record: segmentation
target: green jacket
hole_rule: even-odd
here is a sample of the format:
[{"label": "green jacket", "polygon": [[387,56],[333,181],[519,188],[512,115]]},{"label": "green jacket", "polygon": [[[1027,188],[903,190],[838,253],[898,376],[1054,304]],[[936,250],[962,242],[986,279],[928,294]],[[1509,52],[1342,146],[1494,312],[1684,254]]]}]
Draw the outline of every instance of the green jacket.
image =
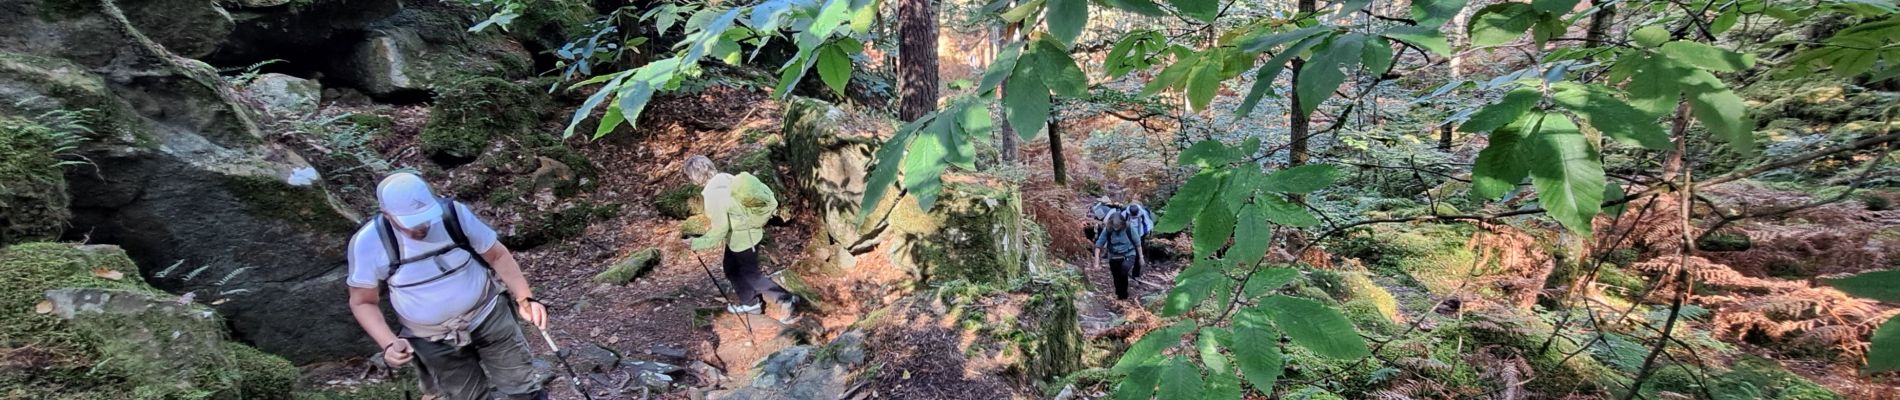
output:
[{"label": "green jacket", "polygon": [[702,194],[706,213],[711,222],[707,234],[692,241],[692,248],[696,250],[711,249],[723,240],[730,251],[739,252],[751,249],[763,240],[764,226],[777,211],[778,203],[772,190],[756,177],[748,172],[735,175],[721,173],[708,180]]}]

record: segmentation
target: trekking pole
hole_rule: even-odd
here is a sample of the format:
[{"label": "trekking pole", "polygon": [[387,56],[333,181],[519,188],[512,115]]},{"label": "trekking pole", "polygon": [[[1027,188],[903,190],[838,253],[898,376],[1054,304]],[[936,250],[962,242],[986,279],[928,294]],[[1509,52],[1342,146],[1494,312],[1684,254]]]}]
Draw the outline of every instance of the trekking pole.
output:
[{"label": "trekking pole", "polygon": [[554,353],[561,364],[569,376],[577,391],[587,400],[593,400],[590,392],[574,370],[564,354],[546,329],[542,328],[537,328],[537,330],[544,339],[549,347]]},{"label": "trekking pole", "polygon": [[[709,265],[701,258],[697,252],[689,248],[689,251],[702,267],[702,269],[707,275],[712,285],[720,292],[722,297],[728,297],[733,299],[735,305],[742,301],[734,295],[728,295],[724,288],[719,286],[716,278],[710,270]],[[756,340],[753,336],[755,332],[749,324],[749,318],[741,316],[739,318],[747,332],[746,333],[748,340],[755,348],[757,347]],[[734,281],[733,285],[738,285]]]}]

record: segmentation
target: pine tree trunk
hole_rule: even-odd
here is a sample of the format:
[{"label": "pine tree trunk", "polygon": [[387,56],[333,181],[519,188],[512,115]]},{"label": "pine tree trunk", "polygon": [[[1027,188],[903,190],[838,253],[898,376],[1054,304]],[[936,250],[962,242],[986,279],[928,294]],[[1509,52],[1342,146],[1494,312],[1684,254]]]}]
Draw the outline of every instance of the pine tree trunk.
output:
[{"label": "pine tree trunk", "polygon": [[928,0],[901,0],[898,6],[899,38],[899,80],[900,97],[899,118],[904,121],[913,121],[935,110],[938,98],[938,81],[937,26],[934,1]]},{"label": "pine tree trunk", "polygon": [[[1586,32],[1586,45],[1593,46],[1597,46],[1601,44],[1607,35],[1610,23],[1614,21],[1616,12],[1616,8],[1614,4],[1603,5],[1596,14],[1594,14]],[[1597,3],[1602,3],[1602,0],[1598,0]]]}]

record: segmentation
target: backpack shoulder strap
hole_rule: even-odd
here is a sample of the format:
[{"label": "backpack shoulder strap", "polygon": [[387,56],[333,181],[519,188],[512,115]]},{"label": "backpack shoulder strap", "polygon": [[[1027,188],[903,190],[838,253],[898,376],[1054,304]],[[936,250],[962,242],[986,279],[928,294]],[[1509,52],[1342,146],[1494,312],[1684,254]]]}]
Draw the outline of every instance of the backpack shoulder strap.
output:
[{"label": "backpack shoulder strap", "polygon": [[475,251],[463,228],[460,218],[460,212],[456,202],[449,198],[443,198],[438,200],[444,209],[442,223],[446,232],[450,237],[455,246],[468,252],[472,258],[485,267],[488,265],[479,252]]},{"label": "backpack shoulder strap", "polygon": [[387,256],[387,275],[393,277],[404,263],[400,247],[391,224],[385,216],[378,214],[369,224],[373,226],[381,240]]}]

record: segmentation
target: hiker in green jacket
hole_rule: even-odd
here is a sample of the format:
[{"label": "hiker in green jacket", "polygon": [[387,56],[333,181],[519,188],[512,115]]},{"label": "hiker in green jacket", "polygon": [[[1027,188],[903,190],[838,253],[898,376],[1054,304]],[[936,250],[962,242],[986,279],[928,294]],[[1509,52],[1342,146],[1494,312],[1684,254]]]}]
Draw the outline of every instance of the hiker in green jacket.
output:
[{"label": "hiker in green jacket", "polygon": [[685,173],[692,182],[703,187],[702,196],[705,211],[710,221],[707,234],[691,240],[693,250],[706,250],[724,244],[722,268],[725,275],[735,288],[738,298],[736,303],[728,305],[728,311],[735,313],[760,313],[762,309],[762,294],[771,294],[776,304],[784,309],[788,319],[799,298],[774,282],[762,272],[756,247],[764,238],[764,226],[777,211],[778,203],[774,193],[754,175],[742,172],[736,175],[718,172],[712,161],[704,156],[693,156],[685,162]]}]

